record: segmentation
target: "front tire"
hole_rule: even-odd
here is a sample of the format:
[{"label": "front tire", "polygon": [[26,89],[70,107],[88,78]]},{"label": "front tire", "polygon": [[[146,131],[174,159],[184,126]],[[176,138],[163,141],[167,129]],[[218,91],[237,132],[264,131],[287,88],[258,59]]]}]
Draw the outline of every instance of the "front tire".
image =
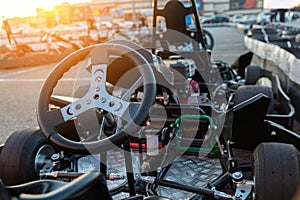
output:
[{"label": "front tire", "polygon": [[35,166],[37,166],[35,162],[37,158],[38,153],[45,150],[45,147],[49,149],[48,152],[50,155],[51,151],[51,147],[53,151],[53,147],[48,144],[47,140],[41,131],[37,129],[27,129],[25,130],[17,131],[12,134],[7,140],[1,152],[0,159],[0,177],[5,185],[14,185],[24,183],[35,180],[39,179],[39,173]]},{"label": "front tire", "polygon": [[205,42],[207,46],[206,47],[207,49],[212,51],[214,47],[214,43],[215,43],[213,35],[208,30],[204,29],[203,28],[203,33]]},{"label": "front tire", "polygon": [[269,199],[276,200],[281,200],[292,199],[296,192],[298,186],[299,188],[300,180],[300,171],[299,173],[300,156],[299,152],[294,146],[290,144],[276,143],[262,143],[257,146],[253,153],[254,159],[254,169],[253,173],[255,181],[254,198],[256,200],[265,200]]}]

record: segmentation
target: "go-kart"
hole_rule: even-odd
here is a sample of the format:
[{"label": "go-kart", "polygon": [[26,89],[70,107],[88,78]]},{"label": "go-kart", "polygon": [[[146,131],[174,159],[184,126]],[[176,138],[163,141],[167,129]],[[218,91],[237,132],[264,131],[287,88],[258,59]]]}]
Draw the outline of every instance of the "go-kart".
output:
[{"label": "go-kart", "polygon": [[[226,63],[218,62],[211,63],[202,35],[200,23],[196,21],[196,30],[183,30],[171,25],[173,21],[179,24],[183,17],[170,15],[175,10],[184,16],[197,13],[195,0],[187,9],[180,1],[175,0],[167,3],[162,10],[157,8],[158,1],[154,1],[154,16],[164,16],[168,22],[166,32],[159,32],[154,27],[153,48],[147,49],[132,42],[123,40],[114,40],[83,48],[71,54],[55,66],[42,86],[39,96],[37,114],[39,125],[38,129],[29,129],[18,131],[12,134],[1,148],[0,161],[0,177],[2,181],[0,188],[0,198],[4,200],[19,199],[25,200],[42,199],[252,199],[290,199],[295,195],[300,179],[299,135],[290,130],[294,110],[288,98],[280,87],[280,82],[275,76],[260,69],[260,74],[253,78],[256,67],[248,67],[245,80],[240,78]],[[77,76],[72,86],[64,81],[70,76]],[[183,50],[181,45],[187,45],[192,51]]]}]

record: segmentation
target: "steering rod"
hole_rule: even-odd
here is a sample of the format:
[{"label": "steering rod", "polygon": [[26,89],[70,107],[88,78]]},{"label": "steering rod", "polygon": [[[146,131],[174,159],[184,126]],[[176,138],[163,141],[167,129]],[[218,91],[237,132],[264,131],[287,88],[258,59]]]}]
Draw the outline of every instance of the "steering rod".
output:
[{"label": "steering rod", "polygon": [[[170,181],[164,180],[149,176],[142,176],[138,173],[135,173],[135,180],[138,180],[147,183],[152,184],[156,184],[162,186],[169,187],[186,191],[203,195],[215,198],[216,199],[238,200],[240,200],[240,198],[235,196],[230,195],[220,191],[207,189],[203,188],[198,188],[190,186],[184,185]],[[122,179],[126,179],[126,176],[113,173],[107,176],[108,180]]]}]

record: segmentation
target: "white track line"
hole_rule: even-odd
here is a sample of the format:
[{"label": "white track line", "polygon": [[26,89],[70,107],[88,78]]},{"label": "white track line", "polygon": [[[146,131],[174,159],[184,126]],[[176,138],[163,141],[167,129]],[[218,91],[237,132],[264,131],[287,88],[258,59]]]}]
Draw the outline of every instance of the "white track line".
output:
[{"label": "white track line", "polygon": [[[31,78],[25,79],[20,79],[16,78],[10,79],[0,78],[0,82],[19,82],[17,83],[22,82],[43,82],[47,79],[41,79],[37,78],[35,79]],[[88,78],[64,78],[58,81],[62,81],[65,82],[80,81],[90,81],[90,79]]]},{"label": "white track line", "polygon": [[23,74],[29,72],[40,70],[42,68],[44,68],[48,66],[47,64],[46,66],[42,66],[38,67],[28,68],[20,70],[19,70],[12,72],[2,75],[0,75],[0,78],[4,78],[16,75]]}]

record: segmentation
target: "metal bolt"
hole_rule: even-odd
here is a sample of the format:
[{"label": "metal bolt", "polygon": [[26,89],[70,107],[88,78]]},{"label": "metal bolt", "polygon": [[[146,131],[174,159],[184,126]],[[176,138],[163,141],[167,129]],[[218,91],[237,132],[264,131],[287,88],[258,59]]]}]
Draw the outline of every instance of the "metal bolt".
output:
[{"label": "metal bolt", "polygon": [[242,181],[244,176],[243,177],[243,173],[239,172],[234,172],[232,175],[233,181],[237,182],[241,182]]},{"label": "metal bolt", "polygon": [[60,157],[59,153],[54,153],[56,154],[52,154],[51,159],[53,161],[57,161],[61,158]]},{"label": "metal bolt", "polygon": [[91,100],[89,98],[87,101],[86,99],[86,103],[88,106],[91,102]]},{"label": "metal bolt", "polygon": [[102,78],[103,77],[97,76],[95,79],[96,82],[101,82]]},{"label": "metal bolt", "polygon": [[79,104],[78,103],[75,107],[76,111],[77,110],[81,109],[81,105]]},{"label": "metal bolt", "polygon": [[109,106],[112,107],[116,104],[114,103],[116,102],[112,101],[110,103],[109,101]]}]

